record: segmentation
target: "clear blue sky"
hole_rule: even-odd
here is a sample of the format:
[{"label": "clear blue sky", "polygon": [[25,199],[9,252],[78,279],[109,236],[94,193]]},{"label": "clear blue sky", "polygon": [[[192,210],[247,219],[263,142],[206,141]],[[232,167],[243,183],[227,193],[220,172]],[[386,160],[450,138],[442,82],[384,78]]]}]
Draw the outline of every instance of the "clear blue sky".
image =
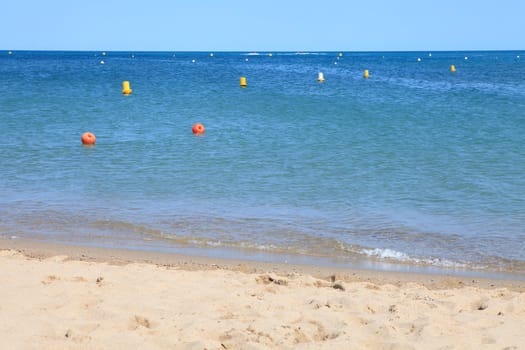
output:
[{"label": "clear blue sky", "polygon": [[145,0],[3,0],[0,9],[0,50],[122,50],[215,51],[312,51],[320,50],[343,51],[419,50],[480,50],[525,49],[525,0],[365,0],[359,1],[343,0]]}]

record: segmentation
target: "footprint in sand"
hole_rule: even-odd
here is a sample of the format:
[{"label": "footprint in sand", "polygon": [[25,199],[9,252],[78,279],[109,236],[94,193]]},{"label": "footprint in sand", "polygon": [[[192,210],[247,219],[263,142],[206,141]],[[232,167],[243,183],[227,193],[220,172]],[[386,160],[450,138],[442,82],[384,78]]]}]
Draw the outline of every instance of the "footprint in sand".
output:
[{"label": "footprint in sand", "polygon": [[269,275],[261,275],[256,278],[256,282],[260,284],[268,284],[272,283],[277,285],[281,285],[285,286],[288,285],[288,281],[283,279],[279,279],[271,276]]},{"label": "footprint in sand", "polygon": [[139,327],[143,327],[149,329],[153,328],[154,326],[152,322],[147,318],[142,316],[136,315],[131,319],[129,327],[130,330],[135,330],[139,328]]},{"label": "footprint in sand", "polygon": [[42,284],[47,285],[59,280],[60,280],[60,278],[54,275],[50,275],[45,278],[45,279],[41,281]]}]

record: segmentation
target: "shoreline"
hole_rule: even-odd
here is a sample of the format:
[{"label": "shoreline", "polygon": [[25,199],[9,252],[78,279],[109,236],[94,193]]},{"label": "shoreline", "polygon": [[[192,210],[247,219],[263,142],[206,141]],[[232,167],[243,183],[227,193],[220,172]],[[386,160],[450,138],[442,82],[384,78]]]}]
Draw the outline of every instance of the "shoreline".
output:
[{"label": "shoreline", "polygon": [[449,272],[438,270],[430,272],[393,270],[308,264],[277,262],[193,255],[188,255],[179,253],[97,247],[74,244],[63,244],[16,238],[18,239],[0,239],[0,251],[14,250],[29,258],[42,260],[58,256],[67,256],[67,260],[123,265],[137,263],[142,263],[160,266],[173,267],[190,271],[222,269],[237,272],[260,273],[270,272],[284,275],[292,273],[297,273],[327,280],[334,275],[346,282],[369,282],[377,284],[396,284],[417,283],[429,288],[442,288],[472,286],[483,288],[506,288],[518,291],[525,291],[525,281],[520,274],[514,278],[509,274],[501,274],[501,279],[496,273],[490,273],[486,276],[472,275],[466,273]]}]

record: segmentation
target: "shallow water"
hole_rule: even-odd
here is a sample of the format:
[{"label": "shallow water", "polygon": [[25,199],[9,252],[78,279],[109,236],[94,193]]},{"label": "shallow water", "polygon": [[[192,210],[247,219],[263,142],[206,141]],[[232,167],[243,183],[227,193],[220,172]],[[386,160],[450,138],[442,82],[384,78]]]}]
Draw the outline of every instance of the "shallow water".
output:
[{"label": "shallow water", "polygon": [[[16,52],[0,52],[0,125],[4,135],[0,140],[0,235],[136,249],[169,250],[205,248],[205,254],[222,251],[232,257],[294,256],[302,260],[322,258],[340,263],[391,264],[525,274],[525,75],[525,55],[520,52],[463,52],[343,53],[280,53],[253,55],[246,53],[185,53],[69,52]],[[98,138],[95,147],[82,147],[79,136],[89,130]],[[193,136],[191,126],[200,121],[207,128],[204,136]],[[121,81],[130,80],[133,95],[121,95]],[[239,88],[239,77],[247,76],[248,88]],[[318,71],[323,71],[326,82],[317,83]],[[370,79],[363,79],[363,69],[370,70]],[[457,73],[448,71],[453,63]]]}]

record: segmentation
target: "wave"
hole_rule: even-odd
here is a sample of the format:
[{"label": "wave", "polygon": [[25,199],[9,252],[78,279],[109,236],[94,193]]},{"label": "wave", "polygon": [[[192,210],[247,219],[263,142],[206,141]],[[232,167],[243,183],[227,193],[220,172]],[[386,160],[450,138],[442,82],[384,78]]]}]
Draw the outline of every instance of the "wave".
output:
[{"label": "wave", "polygon": [[[248,256],[287,256],[304,261],[320,259],[348,266],[365,265],[373,267],[383,265],[392,268],[434,268],[447,270],[508,272],[525,274],[525,261],[518,258],[510,259],[478,253],[458,258],[444,254],[423,251],[415,242],[421,239],[426,241],[435,240],[437,245],[447,245],[453,242],[444,242],[442,237],[428,234],[415,237],[404,234],[396,236],[398,240],[404,240],[406,249],[375,245],[374,243],[355,244],[351,240],[360,240],[359,234],[369,236],[382,234],[375,230],[357,233],[350,233],[345,230],[333,235],[323,232],[321,227],[291,227],[287,221],[269,224],[268,220],[259,218],[227,219],[217,217],[181,218],[142,223],[125,220],[97,219],[87,216],[46,209],[46,210],[20,214],[12,213],[0,219],[0,237],[6,238],[35,236],[39,237],[46,236],[50,240],[62,240],[118,247],[127,241],[135,249],[143,249],[143,242],[161,249],[190,249],[227,250],[238,257]],[[408,251],[419,251],[418,255]],[[393,234],[388,229],[385,234]]]},{"label": "wave", "polygon": [[296,52],[295,55],[328,55],[328,53],[324,52]]},{"label": "wave", "polygon": [[366,260],[373,262],[406,265],[412,265],[420,267],[429,267],[445,269],[483,270],[489,267],[480,265],[434,257],[419,257],[411,256],[403,252],[387,248],[373,248],[345,243],[336,239],[305,236],[300,239],[296,239],[286,245],[280,242],[259,242],[248,240],[226,239],[215,239],[207,237],[183,237],[173,234],[161,233],[160,237],[178,244],[190,245],[202,248],[221,248],[258,251],[263,253],[292,255],[334,259],[343,262],[360,262]]},{"label": "wave", "polygon": [[438,267],[443,268],[450,268],[457,269],[455,268],[466,269],[466,268],[473,269],[482,269],[482,266],[474,265],[468,265],[465,263],[438,258],[420,258],[412,257],[405,253],[390,249],[376,248],[370,249],[368,248],[361,251],[365,256],[374,257],[383,260],[393,261],[394,262],[411,263],[419,265],[425,265]]},{"label": "wave", "polygon": [[[300,56],[304,55],[321,56],[325,56],[330,54],[331,53],[323,52],[308,52],[298,51],[296,52],[271,52],[272,57],[273,56]],[[270,55],[270,52],[258,53],[260,52],[250,52],[246,53],[241,53],[242,56],[261,56],[261,55],[265,56]]]}]

